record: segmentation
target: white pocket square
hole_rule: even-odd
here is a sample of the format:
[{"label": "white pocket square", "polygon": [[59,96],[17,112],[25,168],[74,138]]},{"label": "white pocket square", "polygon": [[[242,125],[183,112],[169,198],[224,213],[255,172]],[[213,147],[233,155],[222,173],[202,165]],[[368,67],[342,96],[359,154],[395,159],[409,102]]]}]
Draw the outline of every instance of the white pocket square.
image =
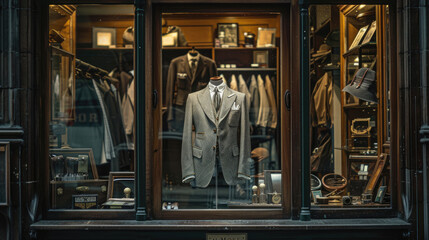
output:
[{"label": "white pocket square", "polygon": [[239,105],[234,102],[234,103],[231,109],[234,110],[239,110],[240,109],[240,105]]}]

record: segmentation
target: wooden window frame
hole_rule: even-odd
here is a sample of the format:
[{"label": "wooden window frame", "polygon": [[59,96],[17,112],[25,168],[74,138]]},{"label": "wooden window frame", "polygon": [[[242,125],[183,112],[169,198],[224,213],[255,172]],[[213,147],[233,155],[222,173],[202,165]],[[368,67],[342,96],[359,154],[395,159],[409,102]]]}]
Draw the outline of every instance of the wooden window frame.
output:
[{"label": "wooden window frame", "polygon": [[[183,209],[175,210],[161,210],[161,203],[162,187],[161,183],[162,175],[161,140],[155,141],[158,137],[160,126],[154,123],[160,123],[161,109],[160,103],[158,106],[148,112],[149,116],[154,116],[147,129],[151,132],[151,136],[148,140],[147,149],[151,149],[147,156],[149,160],[150,171],[145,171],[150,175],[145,178],[152,182],[145,185],[154,187],[146,192],[152,195],[152,199],[149,211],[153,212],[153,216],[157,219],[259,219],[263,218],[270,219],[291,218],[290,183],[290,170],[291,158],[286,156],[291,156],[289,147],[283,147],[280,154],[281,158],[282,174],[282,186],[284,195],[289,197],[282,197],[282,208],[276,209],[219,209],[215,210],[209,209],[187,210]],[[146,79],[152,79],[152,84],[147,80],[146,88],[155,90],[161,92],[160,78],[162,80],[160,63],[161,61],[161,13],[187,12],[220,12],[225,13],[232,12],[259,12],[263,13],[270,12],[275,12],[281,14],[280,21],[281,28],[280,47],[279,57],[282,59],[279,66],[279,81],[283,82],[279,97],[289,88],[289,75],[290,71],[289,66],[289,32],[290,4],[276,4],[270,5],[264,4],[226,4],[222,5],[192,4],[164,4],[160,3],[153,6],[153,16],[147,24],[154,27],[148,31],[153,33],[148,39],[154,42],[146,43],[148,48],[150,45],[152,49],[153,62],[147,63],[147,66],[152,66],[152,76],[146,72]],[[290,146],[290,139],[286,136],[291,136],[290,131],[290,114],[285,107],[283,101],[280,101],[281,125],[281,138],[282,146]],[[161,102],[161,98],[159,95],[157,103]]]},{"label": "wooden window frame", "polygon": [[[42,182],[41,192],[43,201],[42,202],[44,219],[49,220],[72,220],[81,219],[96,220],[101,219],[124,220],[132,220],[136,218],[136,209],[112,210],[107,210],[99,209],[95,210],[63,209],[51,209],[51,194],[49,184],[50,169],[48,160],[46,160],[40,170]],[[49,29],[49,5],[78,5],[101,4],[130,4],[134,5],[134,1],[130,0],[92,0],[88,1],[82,0],[44,0],[42,3],[42,25],[43,23],[42,32],[43,45],[42,52],[42,62],[44,62],[45,69],[42,72],[42,79],[49,79],[50,69],[49,70],[50,63],[48,51],[49,49],[48,43]],[[49,108],[41,107],[43,129],[41,139],[42,137],[44,143],[49,143]],[[41,96],[44,99],[49,99],[51,87],[50,85],[50,81],[42,81]],[[45,144],[40,154],[41,159],[49,159],[49,144]]]},{"label": "wooden window frame", "polygon": [[[389,48],[384,44],[377,49],[377,58],[379,59],[386,55],[386,51],[390,51],[390,63],[391,67],[390,76],[391,104],[391,127],[390,131],[391,135],[390,142],[386,142],[386,131],[384,127],[380,133],[382,134],[381,138],[383,151],[389,154],[391,170],[390,175],[390,182],[392,191],[390,207],[382,208],[378,209],[361,207],[362,208],[310,208],[311,217],[316,219],[333,218],[373,218],[377,217],[384,218],[392,218],[397,217],[401,197],[399,187],[400,183],[399,172],[399,144],[398,137],[399,129],[398,122],[399,118],[398,114],[399,102],[399,82],[396,70],[392,71],[397,65],[398,49],[397,51],[396,21],[396,12],[392,9],[396,9],[395,1],[389,0],[377,0],[373,1],[367,0],[356,1],[348,0],[345,1],[341,0],[300,0],[300,3],[308,8],[309,5],[357,5],[361,4],[380,5],[388,5],[391,10],[389,18],[390,24],[389,38],[391,42]],[[385,110],[384,108],[386,99],[384,93],[380,97],[382,105],[378,107],[378,124],[382,123],[386,118]],[[380,18],[377,23],[377,28],[384,30],[377,32],[377,37],[386,33],[384,27],[379,28],[385,24],[384,12],[380,11],[380,7],[377,7]],[[377,71],[377,79],[384,79],[384,75],[387,67],[384,60],[382,64],[377,60],[378,68],[382,71]],[[385,88],[386,82],[384,81],[380,83],[379,87]],[[341,67],[346,63],[341,55]]]}]

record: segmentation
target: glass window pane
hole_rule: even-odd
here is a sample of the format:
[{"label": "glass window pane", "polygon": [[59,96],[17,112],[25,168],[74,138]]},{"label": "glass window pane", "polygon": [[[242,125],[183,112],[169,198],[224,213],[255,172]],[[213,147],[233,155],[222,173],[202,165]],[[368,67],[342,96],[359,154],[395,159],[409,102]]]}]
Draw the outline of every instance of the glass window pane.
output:
[{"label": "glass window pane", "polygon": [[380,49],[388,49],[388,42],[379,40],[385,38],[389,31],[389,27],[377,15],[380,9],[387,10],[383,6],[369,5],[344,5],[340,6],[316,5],[310,7],[311,30],[310,41],[312,47],[311,52],[311,110],[312,128],[311,144],[312,152],[310,160],[311,168],[311,184],[312,208],[325,207],[347,208],[360,207],[390,207],[390,185],[389,148],[384,135],[386,131],[385,123],[390,121],[389,114],[379,114],[390,108],[390,104],[385,101],[387,89],[389,85],[389,74],[381,74],[389,65],[389,55],[380,55]]},{"label": "glass window pane", "polygon": [[281,207],[282,192],[281,183],[279,94],[280,90],[279,65],[280,14],[272,13],[243,13],[166,13],[162,15],[162,70],[162,83],[161,87],[163,103],[162,122],[160,128],[162,143],[162,210],[187,209],[247,209]]},{"label": "glass window pane", "polygon": [[49,5],[49,46],[50,66],[50,100],[46,102],[50,107],[50,171],[51,207],[55,209],[87,209],[134,208],[134,93],[133,70],[133,37],[134,9],[133,5]]}]

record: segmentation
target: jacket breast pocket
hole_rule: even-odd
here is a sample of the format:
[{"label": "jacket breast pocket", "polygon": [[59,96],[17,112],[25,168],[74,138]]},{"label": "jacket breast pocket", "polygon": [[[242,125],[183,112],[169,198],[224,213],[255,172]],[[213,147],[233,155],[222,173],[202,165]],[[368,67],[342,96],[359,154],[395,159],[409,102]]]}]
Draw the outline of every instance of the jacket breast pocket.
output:
[{"label": "jacket breast pocket", "polygon": [[229,126],[234,127],[238,127],[240,122],[240,110],[232,110],[230,111],[229,122]]},{"label": "jacket breast pocket", "polygon": [[177,85],[178,89],[187,89],[188,87],[188,80],[186,76],[178,75],[176,81],[177,81]]},{"label": "jacket breast pocket", "polygon": [[193,147],[193,156],[196,158],[201,159],[202,157],[202,149],[195,147]]},{"label": "jacket breast pocket", "polygon": [[234,157],[239,156],[239,147],[235,145],[232,147],[232,154]]}]

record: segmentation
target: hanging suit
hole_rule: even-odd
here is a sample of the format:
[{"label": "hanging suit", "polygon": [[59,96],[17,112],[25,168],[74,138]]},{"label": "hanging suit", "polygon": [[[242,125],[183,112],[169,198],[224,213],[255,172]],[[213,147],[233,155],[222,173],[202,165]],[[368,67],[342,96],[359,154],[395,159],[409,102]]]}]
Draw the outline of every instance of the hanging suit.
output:
[{"label": "hanging suit", "polygon": [[273,89],[273,85],[271,80],[269,76],[267,75],[266,74],[265,83],[265,90],[266,90],[269,103],[270,107],[270,116],[267,126],[274,129],[277,127],[277,117],[278,119],[277,112],[277,108],[274,90]]},{"label": "hanging suit", "polygon": [[211,59],[200,54],[195,75],[191,71],[187,54],[172,60],[169,67],[167,79],[166,94],[167,118],[170,131],[177,131],[181,132],[183,129],[183,124],[185,112],[185,107],[188,94],[202,89],[206,87],[210,79],[210,77],[217,76],[217,70],[215,62]]},{"label": "hanging suit", "polygon": [[237,80],[235,74],[232,74],[230,82],[230,88],[235,91],[238,91],[238,85]]},{"label": "hanging suit", "polygon": [[260,99],[260,103],[258,116],[257,120],[256,125],[263,128],[267,127],[270,116],[270,107],[268,98],[263,79],[262,79],[261,75],[258,75],[258,88]]},{"label": "hanging suit", "polygon": [[249,91],[246,83],[242,75],[240,74],[238,78],[239,78],[238,83],[238,91],[243,93],[247,96],[246,97],[247,108],[250,109],[251,99],[251,95]]},{"label": "hanging suit", "polygon": [[250,123],[254,128],[256,125],[259,113],[260,101],[258,86],[257,81],[255,75],[252,75],[249,79],[249,84],[250,102],[249,117]]}]

